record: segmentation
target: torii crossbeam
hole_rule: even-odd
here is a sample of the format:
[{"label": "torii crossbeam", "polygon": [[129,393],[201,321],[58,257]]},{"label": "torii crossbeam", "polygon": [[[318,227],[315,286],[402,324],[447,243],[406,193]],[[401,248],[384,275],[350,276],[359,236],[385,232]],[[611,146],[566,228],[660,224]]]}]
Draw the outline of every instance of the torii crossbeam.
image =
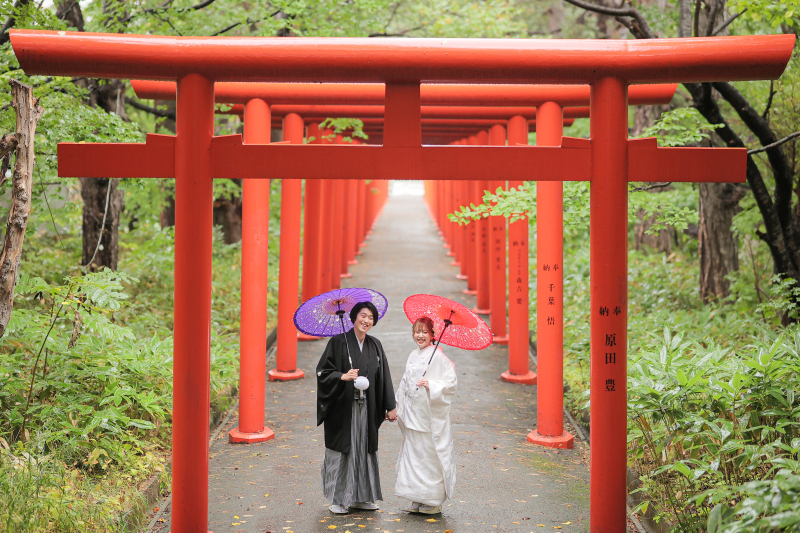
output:
[{"label": "torii crossbeam", "polygon": [[[642,40],[638,41],[514,39],[224,38],[149,36],[25,30],[11,30],[11,43],[26,74],[177,81],[177,136],[150,136],[144,145],[59,145],[59,175],[89,177],[176,177],[173,456],[173,532],[206,532],[208,517],[208,390],[210,349],[212,178],[297,179],[308,177],[348,179],[482,179],[490,168],[511,180],[546,179],[569,182],[576,174],[590,176],[591,313],[591,532],[618,533],[626,528],[627,224],[627,181],[745,181],[745,149],[657,148],[654,140],[627,141],[627,86],[640,83],[709,82],[724,80],[776,79],[782,73],[793,50],[795,35]],[[243,144],[240,136],[213,137],[214,81],[271,81],[386,82],[384,146],[268,145]],[[420,82],[446,83],[587,84],[591,85],[591,141],[564,138],[559,147],[421,146]]]}]

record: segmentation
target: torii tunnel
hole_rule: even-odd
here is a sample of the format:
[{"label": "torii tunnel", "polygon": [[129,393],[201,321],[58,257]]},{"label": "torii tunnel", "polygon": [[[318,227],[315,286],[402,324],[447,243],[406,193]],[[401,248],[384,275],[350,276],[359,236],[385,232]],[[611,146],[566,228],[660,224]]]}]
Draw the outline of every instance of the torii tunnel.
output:
[{"label": "torii tunnel", "polygon": [[[477,313],[489,315],[495,344],[509,344],[509,370],[501,376],[504,381],[523,384],[537,384],[537,375],[530,371],[528,353],[528,224],[524,219],[511,224],[507,234],[503,216],[479,221],[468,228],[448,222],[446,215],[462,205],[481,202],[484,190],[507,186],[503,179],[477,182],[436,182],[437,188],[426,190],[427,202],[454,259],[453,265],[462,267],[457,277],[468,281],[466,293],[478,295]],[[505,145],[510,144],[528,144],[528,124],[535,126],[539,145],[560,145],[564,125],[570,125],[575,117],[589,117],[589,87],[557,85],[519,86],[453,85],[422,85],[420,91],[423,144]],[[537,430],[528,435],[528,441],[545,446],[571,448],[575,438],[563,429],[563,246],[562,183],[542,182],[537,193],[540,205],[537,220],[537,258],[548,269],[537,272],[538,368]],[[384,105],[351,105],[361,97],[369,102],[383,103],[383,86],[375,84],[269,84],[224,82],[215,84],[215,102],[234,105],[222,112],[242,115],[249,109],[247,121],[272,122],[273,128],[284,128],[284,141],[297,142],[287,121],[305,119],[312,137],[319,139],[319,122],[327,118],[361,118],[373,144],[382,137]],[[258,273],[243,272],[241,389],[249,392],[240,398],[240,426],[231,432],[231,442],[256,442],[273,436],[263,423],[263,363],[264,334],[260,312],[265,307],[266,287],[252,290],[251,279],[258,279]],[[281,264],[279,290],[277,369],[270,370],[270,379],[293,379],[304,375],[297,368],[293,326],[288,317],[298,299],[295,240],[299,238],[299,192],[285,189],[282,199]],[[317,289],[314,282],[331,269],[325,262],[342,246],[334,238],[319,239],[320,209],[306,209],[303,300],[329,288],[324,282]],[[667,104],[675,92],[676,84],[632,86],[629,92],[629,105]],[[140,99],[175,100],[176,83],[136,80],[131,83]],[[245,192],[244,234],[266,235],[267,230],[246,214],[260,210],[270,199],[266,193],[260,197],[251,197]],[[348,235],[350,225],[346,224],[340,275],[347,276],[348,261],[354,259],[353,238]],[[306,181],[313,206],[318,182]],[[344,207],[350,199],[362,208],[352,191],[345,191]],[[333,250],[316,251],[320,242],[332,243]],[[243,252],[247,257],[252,238],[243,240]],[[530,106],[503,105],[511,102],[526,101]],[[307,102],[331,100],[335,103],[311,104]],[[544,110],[537,125],[537,107]],[[506,239],[512,248],[506,258]],[[266,101],[284,102],[267,107]],[[327,229],[343,226],[335,221]],[[245,334],[258,330],[260,337]],[[287,179],[282,187],[294,187]],[[506,279],[506,264],[512,276]]]},{"label": "torii tunnel", "polygon": [[[782,73],[793,50],[795,35],[640,40],[434,39],[172,37],[23,30],[11,30],[11,43],[26,74],[177,81],[177,136],[149,136],[146,144],[59,144],[59,176],[176,178],[172,531],[207,532],[208,519],[208,421],[211,285],[212,179],[425,180],[590,181],[591,365],[591,450],[590,527],[592,532],[624,532],[626,524],[627,228],[627,190],[629,181],[677,181],[744,182],[747,150],[731,148],[658,148],[655,139],[627,140],[629,86],[638,84],[776,79]],[[384,84],[383,145],[281,144],[252,143],[238,135],[213,136],[215,82],[323,82]],[[422,145],[422,97],[428,84],[554,84],[590,86],[591,139],[548,139],[547,146]],[[531,106],[531,101],[513,101],[504,105]],[[378,103],[361,100],[350,104]]]}]

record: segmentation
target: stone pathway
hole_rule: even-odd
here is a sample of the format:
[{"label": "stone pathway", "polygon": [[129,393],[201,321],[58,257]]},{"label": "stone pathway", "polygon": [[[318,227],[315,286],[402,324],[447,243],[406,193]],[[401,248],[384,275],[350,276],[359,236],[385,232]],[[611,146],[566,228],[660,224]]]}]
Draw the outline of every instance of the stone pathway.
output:
[{"label": "stone pathway", "polygon": [[[300,343],[298,363],[310,378],[289,383],[267,383],[266,419],[277,436],[270,442],[252,445],[229,445],[226,433],[238,423],[233,415],[211,446],[209,490],[209,528],[216,533],[239,532],[306,533],[328,532],[455,533],[589,531],[589,472],[580,455],[583,444],[576,441],[576,450],[548,450],[526,443],[526,435],[536,424],[536,388],[502,383],[498,376],[507,369],[507,347],[494,346],[477,353],[445,347],[445,352],[456,364],[459,383],[451,414],[456,447],[457,477],[456,496],[445,504],[443,515],[431,517],[406,513],[407,501],[394,496],[395,466],[401,434],[396,424],[385,422],[380,431],[379,463],[384,499],[379,512],[361,512],[343,516],[331,515],[320,488],[320,466],[324,448],[322,428],[315,425],[315,393],[314,368],[324,348],[324,341]],[[370,287],[382,292],[390,302],[388,313],[371,332],[384,344],[395,385],[400,380],[407,356],[415,348],[401,304],[408,295],[433,292],[474,307],[474,296],[463,295],[464,282],[455,279],[456,267],[452,267],[420,197],[391,196],[363,252],[346,285]],[[168,511],[152,532],[167,532],[170,528]]]}]

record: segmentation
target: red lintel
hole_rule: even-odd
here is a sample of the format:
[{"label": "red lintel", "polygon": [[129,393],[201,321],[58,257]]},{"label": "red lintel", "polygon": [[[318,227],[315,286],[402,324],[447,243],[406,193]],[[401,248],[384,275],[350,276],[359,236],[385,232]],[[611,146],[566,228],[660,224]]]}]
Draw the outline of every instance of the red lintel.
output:
[{"label": "red lintel", "polygon": [[145,177],[152,178],[175,178],[175,135],[146,134],[146,143],[58,143],[58,174],[62,177],[78,177],[133,178]]},{"label": "red lintel", "polygon": [[605,77],[617,77],[629,83],[701,82],[776,79],[781,75],[793,51],[795,38],[793,34],[670,39],[614,40],[540,39],[457,39],[261,37],[184,37],[17,29],[9,31],[12,45],[21,66],[28,75],[77,76],[104,78],[176,80],[188,74],[199,74],[215,81],[441,82],[452,83],[541,83],[586,84]]},{"label": "red lintel", "polygon": [[[476,180],[499,174],[511,180],[537,181],[582,181],[590,179],[590,140],[564,136],[561,147],[432,146],[308,145],[271,144],[267,145],[244,145],[240,134],[213,138],[214,178],[255,179],[399,179]],[[746,148],[658,148],[654,138],[629,140],[629,181],[722,182],[745,182]],[[59,177],[144,177],[165,178],[174,177],[174,137],[150,134],[146,144],[87,144],[59,143]]]},{"label": "red lintel", "polygon": [[[590,89],[589,85],[575,85],[421,84],[420,97],[422,106],[536,106],[549,101],[557,102],[564,108],[589,105]],[[289,105],[383,105],[385,97],[384,84],[313,83],[252,83],[220,82],[215,84],[215,102],[229,104],[243,104],[254,98],[262,99],[272,106]],[[629,87],[628,101],[630,105],[653,105],[670,103],[678,84],[658,85],[634,85]],[[132,80],[131,84],[140,99],[176,100],[176,83],[144,80]]]}]

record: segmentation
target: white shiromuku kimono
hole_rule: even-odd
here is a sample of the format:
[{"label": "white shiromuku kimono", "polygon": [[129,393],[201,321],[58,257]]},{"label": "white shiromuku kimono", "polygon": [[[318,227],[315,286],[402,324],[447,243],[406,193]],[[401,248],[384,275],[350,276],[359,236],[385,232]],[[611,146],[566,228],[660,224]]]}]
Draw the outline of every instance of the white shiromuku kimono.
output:
[{"label": "white shiromuku kimono", "polygon": [[[396,468],[397,477],[395,494],[399,497],[431,506],[438,506],[453,496],[456,476],[453,441],[450,420],[450,405],[457,386],[457,377],[454,363],[447,358],[438,346],[429,368],[427,364],[434,348],[430,346],[422,350],[414,350],[409,356],[404,374],[396,393],[399,425],[403,438]],[[424,377],[429,381],[429,389],[415,386],[427,367],[427,373]]]}]

